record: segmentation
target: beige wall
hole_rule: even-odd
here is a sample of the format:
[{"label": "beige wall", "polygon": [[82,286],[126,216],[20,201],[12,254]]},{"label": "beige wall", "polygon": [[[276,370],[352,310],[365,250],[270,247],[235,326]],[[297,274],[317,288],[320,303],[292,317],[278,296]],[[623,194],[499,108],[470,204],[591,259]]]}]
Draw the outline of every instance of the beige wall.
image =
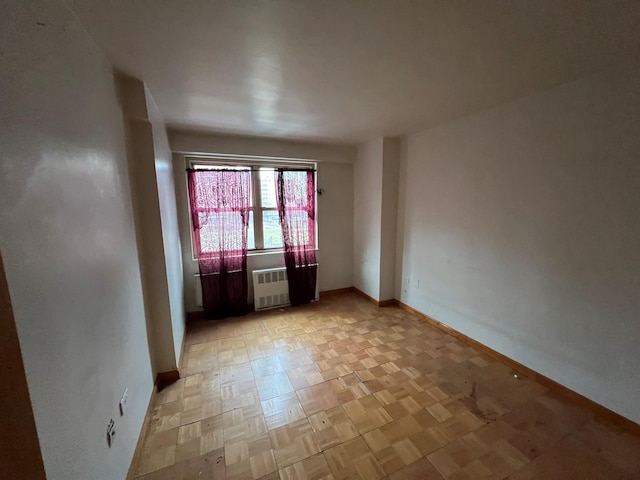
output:
[{"label": "beige wall", "polygon": [[609,408],[639,423],[640,355],[636,339],[640,338],[640,215],[640,85],[638,68],[628,67],[584,78],[408,137],[403,148],[399,233],[401,274],[396,285],[396,294],[407,304]]},{"label": "beige wall", "polygon": [[[62,0],[34,1],[26,2],[2,2],[0,21],[0,105],[0,244],[47,478],[54,480],[119,479],[125,478],[153,387],[127,168],[123,122],[110,65]],[[110,417],[116,421],[116,442],[110,450],[106,443],[106,427]],[[124,417],[118,417],[118,402],[125,388],[129,390],[128,411]]]},{"label": "beige wall", "polygon": [[[189,212],[185,170],[186,166],[185,152],[212,154],[263,156],[317,161],[317,186],[326,192],[318,197],[318,282],[320,291],[351,287],[353,283],[352,271],[353,239],[353,174],[352,165],[356,152],[355,147],[348,146],[245,137],[217,135],[175,131],[169,131],[169,137],[174,156],[175,185],[181,236],[185,292],[185,307],[188,312],[201,309],[195,305],[195,289],[194,276],[198,271],[198,266],[193,257],[189,219]],[[283,252],[249,254],[247,271],[284,266]],[[249,274],[249,298],[253,300],[252,276]]]}]

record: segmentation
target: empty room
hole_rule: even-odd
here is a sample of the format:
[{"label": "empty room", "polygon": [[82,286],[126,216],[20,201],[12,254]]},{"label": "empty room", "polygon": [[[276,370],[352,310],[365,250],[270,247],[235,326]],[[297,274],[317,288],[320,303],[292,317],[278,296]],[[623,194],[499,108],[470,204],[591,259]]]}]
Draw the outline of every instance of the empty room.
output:
[{"label": "empty room", "polygon": [[640,479],[640,27],[640,2],[629,0],[0,0],[0,335],[1,477],[10,480],[283,480]]}]

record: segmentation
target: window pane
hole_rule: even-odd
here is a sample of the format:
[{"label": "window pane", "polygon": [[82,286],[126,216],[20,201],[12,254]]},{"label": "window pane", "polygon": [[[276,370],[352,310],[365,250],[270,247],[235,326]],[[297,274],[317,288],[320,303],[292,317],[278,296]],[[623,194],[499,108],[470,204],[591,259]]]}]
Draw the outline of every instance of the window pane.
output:
[{"label": "window pane", "polygon": [[248,236],[248,249],[251,250],[255,249],[255,240],[254,219],[254,212],[250,211],[249,217]]},{"label": "window pane", "polygon": [[276,202],[275,177],[274,168],[261,168],[259,172],[260,177],[261,197],[262,207],[267,208],[276,208],[277,206]]},{"label": "window pane", "polygon": [[272,248],[280,248],[283,246],[282,233],[281,227],[279,221],[278,212],[273,210],[268,211],[263,211],[263,225],[264,247],[265,249]]}]

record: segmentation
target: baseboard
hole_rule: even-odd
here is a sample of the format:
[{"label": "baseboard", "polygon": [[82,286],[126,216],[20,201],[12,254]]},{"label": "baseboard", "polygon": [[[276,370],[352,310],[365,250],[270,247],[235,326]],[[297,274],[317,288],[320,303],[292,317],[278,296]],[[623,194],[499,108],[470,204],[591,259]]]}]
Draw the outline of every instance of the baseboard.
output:
[{"label": "baseboard", "polygon": [[353,287],[353,291],[358,295],[370,302],[376,306],[378,306],[378,301],[372,297],[355,287]]},{"label": "baseboard", "polygon": [[180,374],[179,370],[175,369],[176,370],[165,371],[167,372],[161,372],[157,374],[155,383],[158,391],[160,391],[179,380],[180,378]]},{"label": "baseboard", "polygon": [[319,292],[319,295],[321,298],[330,296],[343,294],[350,293],[354,292],[354,287],[348,287],[344,288],[322,291]]},{"label": "baseboard", "polygon": [[203,310],[199,310],[199,311],[186,312],[186,323],[188,324],[195,321],[201,320],[205,318],[205,314]]},{"label": "baseboard", "polygon": [[640,425],[557,382],[506,356],[454,329],[423,313],[397,300],[393,300],[395,305],[425,321],[435,327],[508,366],[517,372],[539,383],[576,404],[588,410],[600,419],[604,420],[636,435],[640,435]]},{"label": "baseboard", "polygon": [[352,287],[352,291],[373,304],[378,307],[386,307],[396,305],[396,299],[391,299],[379,301],[370,296],[362,291],[355,287]]},{"label": "baseboard", "polygon": [[153,387],[148,406],[136,445],[127,476],[127,480],[133,480],[135,476],[136,470],[142,451],[144,439],[149,426],[152,411],[156,395],[158,391],[156,384]]}]

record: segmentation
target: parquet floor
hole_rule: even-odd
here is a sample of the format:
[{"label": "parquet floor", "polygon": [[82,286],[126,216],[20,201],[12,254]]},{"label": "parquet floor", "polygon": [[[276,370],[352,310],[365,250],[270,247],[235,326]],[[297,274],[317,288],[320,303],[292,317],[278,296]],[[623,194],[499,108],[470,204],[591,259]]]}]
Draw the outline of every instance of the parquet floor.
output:
[{"label": "parquet floor", "polygon": [[398,308],[378,308],[351,293],[330,297],[308,306],[256,313],[240,318],[191,325],[186,338],[182,368],[183,378],[157,395],[139,463],[135,466],[136,478],[147,480],[174,479],[361,479],[365,480],[388,479],[627,479],[640,478],[640,439],[594,419],[592,415],[526,378],[516,379],[508,368]]}]

